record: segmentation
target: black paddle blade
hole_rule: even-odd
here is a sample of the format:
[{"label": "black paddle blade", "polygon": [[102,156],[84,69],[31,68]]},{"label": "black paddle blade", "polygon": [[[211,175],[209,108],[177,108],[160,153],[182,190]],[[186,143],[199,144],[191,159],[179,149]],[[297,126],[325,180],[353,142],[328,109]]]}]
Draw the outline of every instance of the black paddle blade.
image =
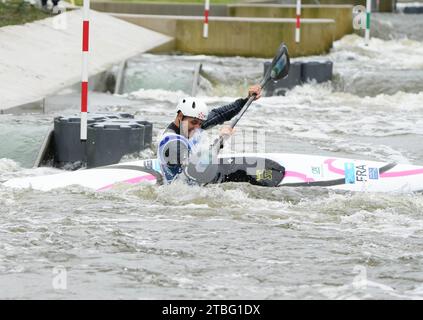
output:
[{"label": "black paddle blade", "polygon": [[217,182],[219,175],[219,165],[217,164],[210,164],[208,165],[204,168],[198,168],[197,164],[189,163],[184,169],[184,174],[192,181],[200,185],[203,185]]},{"label": "black paddle blade", "polygon": [[270,69],[270,77],[273,81],[277,81],[284,78],[288,76],[289,71],[290,67],[290,59],[287,46],[283,43],[282,43],[278,49],[277,53],[275,57],[272,62]]},{"label": "black paddle blade", "polygon": [[243,157],[223,158],[219,167],[220,178],[220,182],[247,182],[251,184],[266,187],[277,187],[283,180],[285,173],[285,168],[276,162],[272,160],[260,157],[251,156],[247,157]]}]

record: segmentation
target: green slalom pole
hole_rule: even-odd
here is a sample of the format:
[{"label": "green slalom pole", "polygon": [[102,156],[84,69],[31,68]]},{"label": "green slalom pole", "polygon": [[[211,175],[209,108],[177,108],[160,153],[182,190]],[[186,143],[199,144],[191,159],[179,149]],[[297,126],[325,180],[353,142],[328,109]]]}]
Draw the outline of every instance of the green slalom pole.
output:
[{"label": "green slalom pole", "polygon": [[365,45],[368,46],[370,41],[370,36],[371,18],[371,8],[372,0],[367,0],[366,7],[366,21],[365,40]]}]

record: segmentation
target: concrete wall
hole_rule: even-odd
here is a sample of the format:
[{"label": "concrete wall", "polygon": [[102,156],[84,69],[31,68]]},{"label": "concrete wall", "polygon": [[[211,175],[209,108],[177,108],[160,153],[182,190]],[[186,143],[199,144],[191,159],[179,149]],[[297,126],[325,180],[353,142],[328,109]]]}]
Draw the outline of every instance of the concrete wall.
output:
[{"label": "concrete wall", "polygon": [[[169,15],[192,16],[200,16],[204,14],[204,4],[166,3],[137,3],[125,2],[91,1],[91,8],[94,10],[105,12],[138,14],[159,15]],[[226,5],[220,5],[211,3],[210,10],[210,15],[217,16],[227,16],[227,9]]]},{"label": "concrete wall", "polygon": [[[253,4],[237,5],[212,5],[210,15],[210,38],[206,41],[201,37],[202,27],[201,22],[204,10],[204,4],[147,3],[114,2],[106,1],[94,1],[91,6],[95,9],[116,14],[128,14],[119,16],[125,20],[171,36],[175,38],[174,49],[189,53],[229,55],[264,56],[272,56],[273,52],[269,54],[268,43],[269,39],[279,42],[282,37],[290,41],[294,33],[292,22],[270,21],[264,21],[265,18],[283,18],[292,19],[296,17],[295,6]],[[325,52],[333,45],[328,43],[341,38],[345,35],[353,32],[352,23],[352,5],[329,5],[323,6],[309,5],[303,7],[302,43],[298,46],[293,41],[291,46],[293,55],[321,54]],[[303,19],[333,19],[336,23],[320,20],[311,26]],[[228,16],[250,18],[245,20],[218,20]],[[164,48],[156,49],[152,52],[171,51],[171,45]],[[212,30],[216,34],[220,34],[222,39],[220,40],[212,36]],[[241,26],[241,21],[246,22],[246,26]],[[276,24],[281,26],[279,31]],[[327,30],[323,27],[326,23]],[[245,33],[240,34],[239,30]],[[241,48],[238,52],[236,48]],[[255,46],[250,45],[254,42]],[[244,44],[240,44],[241,40]]]},{"label": "concrete wall", "polygon": [[[331,5],[335,4],[340,5],[350,4],[351,5],[366,5],[366,0],[319,0],[320,4],[323,5],[331,4]],[[380,0],[379,12],[393,12],[395,8],[395,0]],[[296,2],[295,0],[281,0],[277,1],[265,1],[268,2],[275,2],[287,4],[292,4]],[[302,0],[303,5],[304,4],[315,4],[317,3],[313,0]],[[376,0],[373,0],[374,3],[373,7],[376,8]]]},{"label": "concrete wall", "polygon": [[[337,40],[341,38],[345,35],[353,32],[352,19],[352,13],[353,5],[304,5],[302,8],[302,18],[315,19],[334,19],[336,23],[336,30],[335,39]],[[287,18],[292,18],[296,17],[296,6],[292,5],[262,4],[237,4],[233,5],[228,5],[228,13],[230,16],[243,17],[254,17]]]},{"label": "concrete wall", "polygon": [[[119,2],[103,1],[91,1],[91,9],[106,12],[142,14],[169,15],[194,16],[203,15],[204,11],[204,4],[168,3],[154,3],[150,2],[142,3],[136,3],[120,1]],[[366,0],[319,0],[320,5],[366,5]],[[215,4],[211,1],[210,15],[215,16],[228,16],[227,5],[219,4]],[[392,12],[395,8],[395,0],[380,0],[379,5],[379,12]],[[296,0],[280,0],[276,1],[257,1],[260,6],[266,3],[283,4],[288,4],[295,5]],[[302,5],[316,5],[316,0],[302,0]],[[376,0],[373,0],[373,10],[376,10]],[[330,16],[322,17],[323,18],[334,18]],[[245,5],[254,5],[254,3],[249,3]]]},{"label": "concrete wall", "polygon": [[328,52],[332,46],[335,35],[335,21],[328,19],[303,19],[303,34],[302,41],[298,46],[295,42],[295,19],[286,19],[219,17],[211,17],[209,23],[209,39],[202,38],[203,26],[203,17],[162,16],[123,14],[114,14],[114,16],[135,24],[160,32],[175,38],[175,50],[195,54],[208,54],[212,55],[258,57],[268,58],[273,57],[278,46],[283,41],[287,44],[292,57],[310,55],[318,55]]}]

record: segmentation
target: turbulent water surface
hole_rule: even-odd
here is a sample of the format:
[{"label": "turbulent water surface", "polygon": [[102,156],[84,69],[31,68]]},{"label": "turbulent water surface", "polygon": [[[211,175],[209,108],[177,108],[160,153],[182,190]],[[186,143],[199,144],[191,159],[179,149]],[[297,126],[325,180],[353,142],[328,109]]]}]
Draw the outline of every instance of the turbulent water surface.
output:
[{"label": "turbulent water surface", "polygon": [[[423,194],[375,194],[338,192],[320,188],[287,188],[269,189],[243,184],[228,184],[203,187],[191,187],[178,183],[170,186],[138,185],[114,191],[98,193],[75,186],[48,192],[8,189],[0,184],[0,298],[52,298],[75,299],[85,298],[160,299],[174,298],[241,299],[334,299],[423,298]],[[312,58],[334,60],[335,77],[332,83],[320,84],[310,83],[290,91],[285,96],[263,98],[254,104],[239,124],[238,135],[245,129],[261,129],[266,138],[265,151],[329,155],[407,163],[423,164],[423,39],[392,29],[402,17],[390,15],[378,17],[380,38],[374,38],[368,48],[357,35],[345,36],[327,56]],[[123,97],[131,101],[127,106],[103,106],[100,111],[127,111],[154,122],[154,142],[173,115],[173,109],[180,97],[190,92],[194,67],[199,63],[204,63],[199,95],[211,106],[220,106],[246,94],[247,85],[260,81],[264,59],[224,58],[201,56],[166,56],[142,55],[129,61]],[[31,169],[39,147],[57,112],[44,114],[0,116],[0,183],[14,177],[57,172],[52,168]],[[147,149],[138,158],[154,157],[155,152]],[[254,151],[255,145],[247,144],[244,151]],[[420,16],[413,16],[408,29],[412,29],[414,21]]]}]

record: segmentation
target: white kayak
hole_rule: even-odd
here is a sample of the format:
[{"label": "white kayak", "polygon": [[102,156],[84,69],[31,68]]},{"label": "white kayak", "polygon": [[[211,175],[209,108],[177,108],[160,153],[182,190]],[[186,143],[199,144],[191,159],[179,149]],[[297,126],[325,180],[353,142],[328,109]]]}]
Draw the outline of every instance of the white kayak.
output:
[{"label": "white kayak", "polygon": [[[414,192],[423,191],[423,166],[407,165],[392,163],[341,158],[295,154],[273,153],[275,154],[237,154],[223,155],[219,156],[231,173],[225,181],[248,181],[254,184],[276,187],[304,187],[311,186],[350,191],[371,192]],[[153,184],[160,184],[163,180],[159,162],[155,159],[150,159],[124,163],[98,168],[69,171],[52,175],[17,178],[7,181],[2,185],[13,188],[29,188],[44,191],[76,185],[99,191],[104,191],[118,188],[124,185],[133,185],[142,183]],[[240,174],[244,169],[244,174]]]}]

